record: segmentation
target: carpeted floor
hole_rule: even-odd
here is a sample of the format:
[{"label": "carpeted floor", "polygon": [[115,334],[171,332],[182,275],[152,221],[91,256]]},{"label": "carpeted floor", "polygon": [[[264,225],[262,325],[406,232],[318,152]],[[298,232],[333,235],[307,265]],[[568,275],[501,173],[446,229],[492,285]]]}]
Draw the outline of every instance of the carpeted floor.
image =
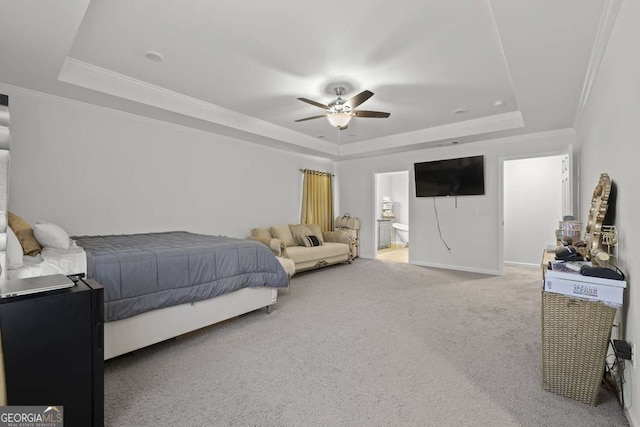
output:
[{"label": "carpeted floor", "polygon": [[543,391],[541,384],[540,273],[536,268],[508,267],[503,277],[439,270],[398,263],[358,259],[351,265],[339,265],[294,276],[290,295],[282,294],[270,315],[261,310],[105,363],[105,406],[107,426],[252,426],[582,426],[624,426],[628,424],[614,396],[602,391],[599,405],[594,407]]}]

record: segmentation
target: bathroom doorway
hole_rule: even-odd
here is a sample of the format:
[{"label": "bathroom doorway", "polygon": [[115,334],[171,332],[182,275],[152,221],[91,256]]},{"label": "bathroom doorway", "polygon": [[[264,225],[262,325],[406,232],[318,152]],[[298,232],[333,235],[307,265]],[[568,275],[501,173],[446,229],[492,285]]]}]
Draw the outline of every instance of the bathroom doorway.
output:
[{"label": "bathroom doorway", "polygon": [[375,174],[375,224],[376,258],[384,261],[408,263],[409,257],[409,171],[400,171],[399,172],[379,173]]}]

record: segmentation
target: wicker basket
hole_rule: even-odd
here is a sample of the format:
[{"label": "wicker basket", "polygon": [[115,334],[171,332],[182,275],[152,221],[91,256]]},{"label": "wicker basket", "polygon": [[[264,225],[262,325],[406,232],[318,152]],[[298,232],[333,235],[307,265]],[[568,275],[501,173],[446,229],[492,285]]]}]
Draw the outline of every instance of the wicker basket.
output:
[{"label": "wicker basket", "polygon": [[605,359],[616,309],[596,301],[587,301],[549,292],[543,292],[542,301],[543,389],[589,404],[596,405],[604,368]]}]

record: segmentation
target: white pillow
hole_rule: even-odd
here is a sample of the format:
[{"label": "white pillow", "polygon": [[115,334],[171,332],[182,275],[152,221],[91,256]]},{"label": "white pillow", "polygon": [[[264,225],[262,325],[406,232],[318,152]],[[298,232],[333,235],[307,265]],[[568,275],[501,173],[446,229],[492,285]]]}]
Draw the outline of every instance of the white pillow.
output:
[{"label": "white pillow", "polygon": [[61,249],[69,249],[69,235],[60,227],[52,223],[38,222],[33,225],[33,229],[34,235],[42,247],[47,247]]},{"label": "white pillow", "polygon": [[23,250],[21,245],[17,237],[11,228],[7,226],[7,269],[11,270],[19,268],[23,266]]}]

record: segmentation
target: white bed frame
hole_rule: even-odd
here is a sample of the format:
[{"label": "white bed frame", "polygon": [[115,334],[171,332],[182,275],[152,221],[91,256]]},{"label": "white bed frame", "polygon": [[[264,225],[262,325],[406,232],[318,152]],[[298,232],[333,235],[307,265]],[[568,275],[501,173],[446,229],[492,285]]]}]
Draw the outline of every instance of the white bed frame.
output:
[{"label": "white bed frame", "polygon": [[261,287],[259,288],[245,288],[207,300],[184,304],[155,310],[124,319],[105,323],[104,328],[104,356],[105,360],[154,344],[264,307],[270,312],[270,306],[277,302],[277,288]]}]

